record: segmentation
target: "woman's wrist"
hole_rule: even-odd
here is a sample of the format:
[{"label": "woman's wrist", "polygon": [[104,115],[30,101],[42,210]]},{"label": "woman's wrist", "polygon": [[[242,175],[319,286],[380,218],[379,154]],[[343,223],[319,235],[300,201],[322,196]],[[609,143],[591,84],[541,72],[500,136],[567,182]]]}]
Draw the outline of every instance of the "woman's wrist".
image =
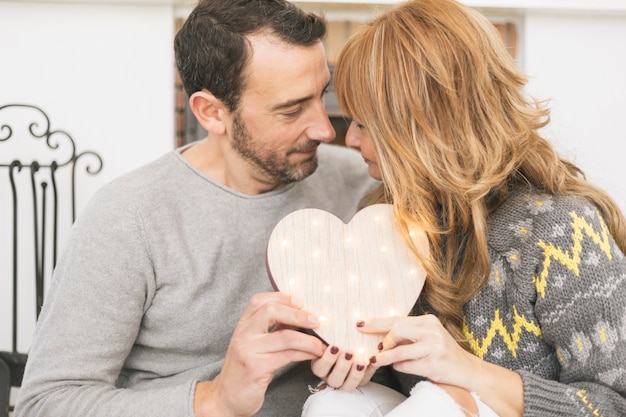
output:
[{"label": "woman's wrist", "polygon": [[480,376],[475,387],[471,390],[476,392],[484,403],[490,406],[498,415],[505,416],[515,416],[522,417],[524,408],[523,400],[524,396],[523,387],[523,381],[518,373],[498,365],[493,364],[476,358],[481,364],[479,373],[475,374]]}]

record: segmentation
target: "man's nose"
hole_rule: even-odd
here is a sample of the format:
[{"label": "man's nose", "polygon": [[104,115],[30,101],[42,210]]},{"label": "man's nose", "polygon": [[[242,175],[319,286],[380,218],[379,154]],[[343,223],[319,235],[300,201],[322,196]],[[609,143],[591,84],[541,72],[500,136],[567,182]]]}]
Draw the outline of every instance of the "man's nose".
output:
[{"label": "man's nose", "polygon": [[322,101],[320,102],[315,110],[317,112],[313,121],[313,125],[310,129],[310,139],[317,140],[321,142],[328,143],[332,142],[336,138],[336,133],[329,119],[328,115]]}]

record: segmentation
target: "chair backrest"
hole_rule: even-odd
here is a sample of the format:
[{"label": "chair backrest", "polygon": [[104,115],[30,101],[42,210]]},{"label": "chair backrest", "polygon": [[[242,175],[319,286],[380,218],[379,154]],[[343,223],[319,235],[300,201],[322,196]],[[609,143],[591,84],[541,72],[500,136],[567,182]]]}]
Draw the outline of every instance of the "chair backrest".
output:
[{"label": "chair backrest", "polygon": [[19,305],[24,299],[19,293],[26,291],[31,294],[33,313],[38,318],[44,299],[44,284],[51,274],[56,264],[62,231],[68,231],[76,216],[77,177],[82,170],[93,176],[102,170],[103,162],[101,157],[93,151],[78,152],[74,138],[64,130],[53,130],[48,115],[39,107],[28,104],[0,104],[0,306],[12,306],[10,311],[0,310],[0,317],[12,319],[0,321],[4,331],[11,322],[11,349],[5,349],[6,342],[0,341],[0,403],[0,417],[13,408],[8,404],[3,404],[7,389],[3,385],[7,379],[4,375],[8,366],[10,386],[20,386],[27,352],[21,352],[18,343],[19,314],[24,311]]}]

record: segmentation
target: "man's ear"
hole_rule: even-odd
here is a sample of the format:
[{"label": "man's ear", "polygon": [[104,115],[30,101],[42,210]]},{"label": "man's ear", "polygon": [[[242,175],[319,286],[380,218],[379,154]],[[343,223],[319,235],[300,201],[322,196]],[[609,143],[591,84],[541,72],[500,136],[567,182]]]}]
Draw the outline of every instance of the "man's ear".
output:
[{"label": "man's ear", "polygon": [[224,118],[225,115],[229,114],[227,108],[222,101],[217,98],[211,93],[205,90],[194,92],[189,99],[190,108],[201,126],[211,134],[218,135],[223,135],[226,131],[226,126]]}]

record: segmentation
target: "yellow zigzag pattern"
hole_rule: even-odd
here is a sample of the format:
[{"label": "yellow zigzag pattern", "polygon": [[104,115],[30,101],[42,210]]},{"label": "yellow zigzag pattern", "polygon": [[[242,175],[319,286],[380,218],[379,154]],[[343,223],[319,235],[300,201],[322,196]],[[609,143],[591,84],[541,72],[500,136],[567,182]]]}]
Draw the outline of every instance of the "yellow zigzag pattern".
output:
[{"label": "yellow zigzag pattern", "polygon": [[582,249],[582,242],[586,234],[606,254],[609,260],[612,259],[610,251],[609,234],[608,229],[600,215],[599,217],[602,229],[601,232],[596,232],[591,224],[590,224],[582,217],[580,217],[573,211],[569,213],[573,220],[571,224],[573,231],[572,235],[573,245],[569,250],[563,250],[555,246],[551,243],[547,244],[541,240],[537,243],[543,250],[544,255],[543,268],[539,275],[532,278],[538,293],[544,299],[547,285],[547,280],[549,273],[549,268],[553,259],[559,262],[570,270],[577,276],[579,275],[580,253]]},{"label": "yellow zigzag pattern", "polygon": [[587,408],[591,411],[593,416],[601,417],[605,417],[603,415],[598,408],[597,408],[590,402],[586,396],[587,391],[585,390],[587,389],[582,389],[578,391],[577,391],[576,395]]},{"label": "yellow zigzag pattern", "polygon": [[493,319],[485,337],[480,341],[470,332],[466,322],[463,324],[463,331],[469,342],[472,351],[479,357],[483,359],[497,334],[499,334],[514,358],[516,358],[517,351],[522,330],[529,332],[541,338],[541,330],[539,326],[529,321],[523,316],[518,314],[517,310],[514,305],[513,328],[512,333],[509,333],[500,316],[499,309],[495,311]]}]

